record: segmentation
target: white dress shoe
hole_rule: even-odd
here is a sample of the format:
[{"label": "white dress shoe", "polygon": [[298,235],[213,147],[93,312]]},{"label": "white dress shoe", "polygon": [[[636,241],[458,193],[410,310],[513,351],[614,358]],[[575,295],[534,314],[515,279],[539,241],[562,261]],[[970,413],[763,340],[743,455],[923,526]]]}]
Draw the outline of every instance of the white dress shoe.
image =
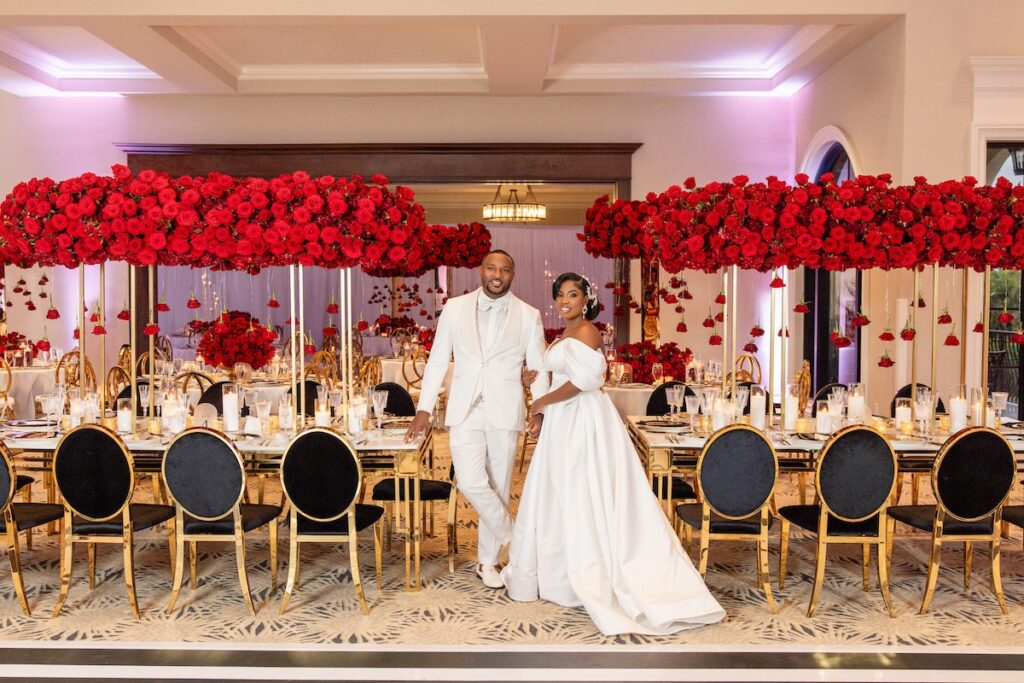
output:
[{"label": "white dress shoe", "polygon": [[492,565],[477,564],[476,567],[476,574],[482,581],[485,586],[493,589],[497,589],[505,587],[504,581],[496,566]]}]

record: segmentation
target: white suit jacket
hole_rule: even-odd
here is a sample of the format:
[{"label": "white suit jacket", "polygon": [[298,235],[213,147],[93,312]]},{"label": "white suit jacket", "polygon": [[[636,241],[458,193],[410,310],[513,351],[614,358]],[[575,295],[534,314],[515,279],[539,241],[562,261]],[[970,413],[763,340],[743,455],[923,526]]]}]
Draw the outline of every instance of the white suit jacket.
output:
[{"label": "white suit jacket", "polygon": [[456,426],[464,421],[477,397],[482,394],[489,426],[505,430],[520,431],[525,427],[525,417],[521,372],[524,361],[530,369],[540,371],[531,388],[532,395],[539,398],[549,390],[548,375],[543,371],[544,331],[539,311],[508,292],[508,310],[499,328],[495,343],[488,349],[480,338],[478,323],[478,299],[482,292],[478,290],[448,300],[438,320],[431,352],[423,374],[418,410],[432,412],[448,368],[449,359],[454,357],[454,367],[446,411],[445,425]]}]

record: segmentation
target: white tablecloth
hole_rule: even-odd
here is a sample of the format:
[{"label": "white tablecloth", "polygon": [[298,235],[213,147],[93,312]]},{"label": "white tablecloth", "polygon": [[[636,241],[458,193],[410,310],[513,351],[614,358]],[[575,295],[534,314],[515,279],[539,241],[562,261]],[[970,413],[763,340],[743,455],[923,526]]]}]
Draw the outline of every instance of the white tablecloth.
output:
[{"label": "white tablecloth", "polygon": [[[403,374],[403,362],[401,359],[389,358],[381,358],[381,382],[394,382],[400,384],[408,389],[409,386]],[[449,367],[444,379],[443,386],[445,390],[449,392],[454,364],[455,363],[449,362]],[[417,361],[417,371],[422,375],[424,363],[421,361]],[[413,368],[408,366],[408,373],[410,378],[414,378]]]},{"label": "white tablecloth", "polygon": [[362,335],[362,345],[364,357],[379,356],[393,356],[394,352],[391,345],[392,337],[388,336],[368,335]]},{"label": "white tablecloth", "polygon": [[632,415],[645,415],[648,401],[654,390],[654,386],[645,384],[629,384],[620,386],[606,385],[603,390],[611,399],[623,420]]},{"label": "white tablecloth", "polygon": [[34,418],[36,409],[35,396],[51,392],[55,387],[54,366],[42,366],[44,367],[12,368],[12,384],[8,395],[14,398],[15,404],[14,411],[15,417],[23,419]]}]

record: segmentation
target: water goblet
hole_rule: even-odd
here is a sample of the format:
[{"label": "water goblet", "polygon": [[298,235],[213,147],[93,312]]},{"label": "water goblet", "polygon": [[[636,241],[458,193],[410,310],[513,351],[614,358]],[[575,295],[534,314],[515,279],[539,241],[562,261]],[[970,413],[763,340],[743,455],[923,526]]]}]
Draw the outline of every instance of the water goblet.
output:
[{"label": "water goblet", "polygon": [[162,416],[162,408],[165,398],[165,391],[161,388],[158,381],[153,390],[153,399],[155,414],[156,418]]},{"label": "water goblet", "polygon": [[702,410],[702,414],[710,416],[712,413],[715,400],[719,398],[721,391],[720,387],[705,387],[701,396]]},{"label": "water goblet", "polygon": [[914,408],[915,418],[919,425],[920,433],[925,436],[930,436],[934,404],[934,397],[930,389],[918,386],[916,395]]},{"label": "water goblet", "polygon": [[256,402],[255,409],[257,418],[260,424],[260,433],[265,436],[267,435],[268,425],[271,409],[271,401],[266,399],[258,399]]},{"label": "water goblet", "polygon": [[663,364],[659,362],[654,362],[651,366],[652,384],[659,384],[664,376],[664,368]]},{"label": "water goblet", "polygon": [[389,391],[385,390],[373,390],[372,395],[372,401],[374,409],[374,413],[376,418],[378,430],[382,429],[382,422],[384,410],[386,405]]},{"label": "water goblet", "polygon": [[344,399],[344,391],[339,389],[337,390],[328,390],[328,402],[334,410],[335,417],[341,417],[341,409]]},{"label": "water goblet", "polygon": [[686,408],[686,411],[690,417],[692,423],[694,418],[699,412],[701,400],[699,393],[701,389],[696,387],[693,394],[686,394],[684,399]]},{"label": "water goblet", "polygon": [[138,397],[143,408],[145,417],[149,417],[149,407],[150,387],[148,383],[144,384],[140,383],[137,385],[138,391]]},{"label": "water goblet", "polygon": [[736,415],[739,416],[743,415],[747,404],[750,389],[746,386],[738,386],[735,393]]}]

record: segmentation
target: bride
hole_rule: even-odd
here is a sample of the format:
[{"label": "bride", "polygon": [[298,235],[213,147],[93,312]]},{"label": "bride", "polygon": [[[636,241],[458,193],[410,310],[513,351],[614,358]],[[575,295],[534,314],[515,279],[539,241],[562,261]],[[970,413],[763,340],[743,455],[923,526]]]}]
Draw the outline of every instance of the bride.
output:
[{"label": "bride", "polygon": [[553,284],[553,298],[566,326],[562,337],[551,344],[545,356],[545,369],[552,372],[551,392],[534,401],[530,412],[545,415],[526,480],[509,550],[510,561],[502,573],[510,598],[519,601],[548,600],[567,607],[584,606],[597,627],[606,635],[623,633],[666,634],[722,620],[724,613],[693,566],[653,494],[637,454],[611,400],[601,390],[606,368],[599,330],[590,322],[598,313],[597,293],[592,283],[575,273],[564,273]]}]

